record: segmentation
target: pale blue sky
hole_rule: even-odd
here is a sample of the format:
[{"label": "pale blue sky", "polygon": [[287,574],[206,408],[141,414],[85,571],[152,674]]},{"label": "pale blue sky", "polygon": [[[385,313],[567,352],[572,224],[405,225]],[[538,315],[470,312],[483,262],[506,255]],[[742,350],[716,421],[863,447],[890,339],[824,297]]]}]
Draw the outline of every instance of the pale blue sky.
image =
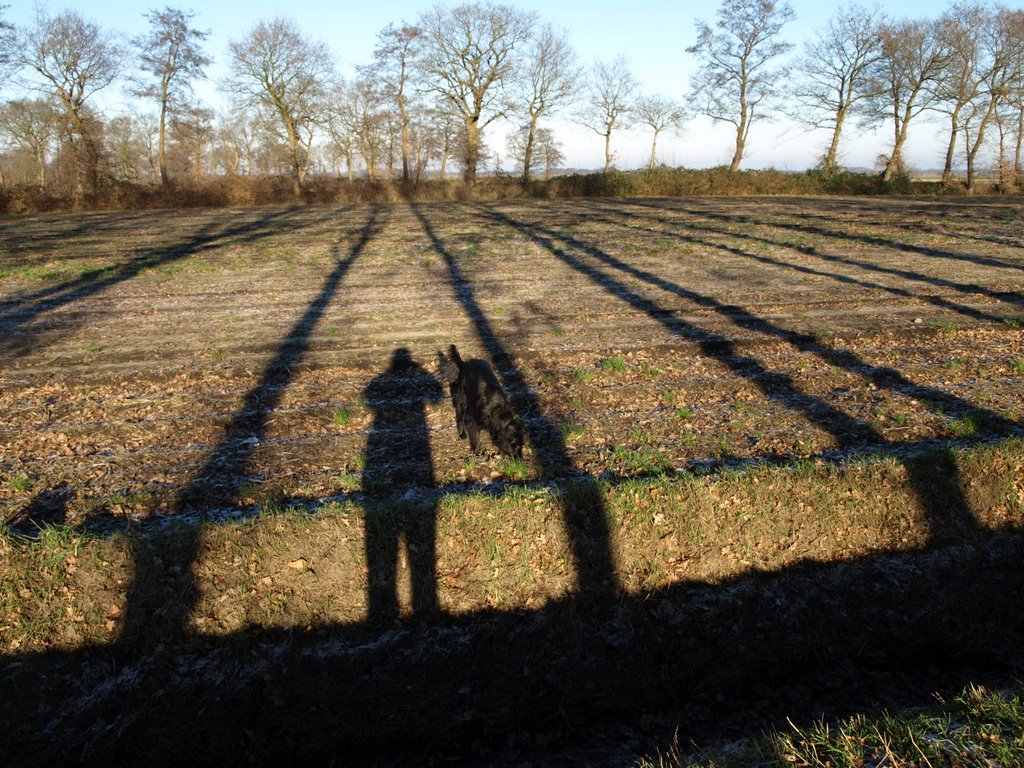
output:
[{"label": "pale blue sky", "polygon": [[[212,33],[205,49],[215,61],[208,74],[215,83],[226,60],[229,40],[242,38],[257,21],[281,16],[291,18],[310,36],[325,41],[337,57],[340,72],[347,75],[370,58],[377,32],[390,23],[412,20],[434,4],[432,0],[388,2],[332,2],[264,0],[195,3],[163,0],[151,3],[122,0],[52,0],[43,5],[51,15],[70,8],[107,28],[135,36],[148,28],[143,14],[151,8],[172,7],[198,10],[195,25]],[[507,0],[509,5],[536,12],[541,20],[569,30],[569,38],[584,64],[625,54],[646,92],[654,92],[683,100],[696,61],[684,50],[695,41],[694,19],[713,21],[720,2],[708,0],[693,2],[578,0]],[[815,164],[826,138],[788,123],[764,123],[753,126],[745,168],[772,167],[794,171]],[[659,138],[659,160],[669,164],[699,167],[728,163],[732,148],[731,127],[697,118],[681,136]],[[789,0],[798,18],[784,29],[782,36],[799,47],[845,3],[837,0]],[[561,122],[554,126],[570,166],[593,167],[602,164],[602,139],[587,129]],[[851,125],[844,162],[852,166],[870,166],[878,154],[887,148],[888,134],[886,128],[854,137]],[[912,167],[934,167],[941,164],[941,150],[934,138],[935,128],[923,122],[912,128],[908,158]],[[649,154],[650,140],[642,131],[613,135],[619,168],[642,166]],[[933,17],[949,6],[945,3],[904,0],[898,13],[907,16]],[[13,0],[3,16],[15,24],[31,23],[34,2]],[[218,98],[211,82],[199,91],[208,102]],[[114,105],[126,101],[120,92],[104,94],[104,101]],[[492,145],[503,149],[500,126],[489,138]],[[1022,7],[1023,0],[1003,0],[1012,7]]]}]

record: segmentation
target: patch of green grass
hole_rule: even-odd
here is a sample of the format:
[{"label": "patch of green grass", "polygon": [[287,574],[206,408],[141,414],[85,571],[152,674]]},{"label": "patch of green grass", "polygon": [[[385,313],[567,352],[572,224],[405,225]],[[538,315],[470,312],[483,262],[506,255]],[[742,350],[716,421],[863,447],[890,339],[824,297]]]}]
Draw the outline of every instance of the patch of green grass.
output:
[{"label": "patch of green grass", "polygon": [[693,417],[696,413],[693,408],[686,406],[675,407],[673,411],[673,415],[680,420],[687,420]]},{"label": "patch of green grass", "polygon": [[955,369],[961,367],[966,364],[967,358],[963,356],[956,356],[950,360],[943,362],[941,367],[948,369]]},{"label": "patch of green grass", "polygon": [[945,332],[951,332],[956,330],[957,328],[956,324],[951,321],[945,320],[947,321],[932,321],[927,323],[927,327]]},{"label": "patch of green grass", "polygon": [[653,440],[652,435],[646,429],[639,428],[632,431],[630,434],[632,440],[639,443],[650,444]]},{"label": "patch of green grass", "polygon": [[97,353],[101,351],[102,347],[96,344],[91,344],[86,347],[86,351],[90,353]]},{"label": "patch of green grass", "polygon": [[332,421],[336,424],[342,427],[346,427],[349,425],[351,418],[351,414],[348,408],[343,406],[335,409],[332,414]]},{"label": "patch of green grass", "polygon": [[10,478],[7,484],[9,490],[13,492],[24,492],[30,489],[32,484],[30,480],[27,476],[21,475]]},{"label": "patch of green grass", "polygon": [[624,359],[618,356],[604,359],[600,361],[598,365],[601,370],[619,373],[624,373],[627,369],[627,365]]},{"label": "patch of green grass", "polygon": [[1024,358],[1016,358],[1011,365],[1011,369],[1014,373],[1019,375],[1024,374]]},{"label": "patch of green grass", "polygon": [[526,461],[520,458],[507,457],[502,460],[501,466],[501,470],[505,477],[513,481],[521,481],[527,479],[530,474],[530,466]]},{"label": "patch of green grass", "polygon": [[951,421],[949,425],[949,428],[953,435],[960,438],[970,438],[975,436],[984,428],[986,421],[985,414],[975,411],[967,413],[962,416]]},{"label": "patch of green grass", "polygon": [[673,471],[673,467],[657,448],[646,446],[636,449],[632,449],[617,445],[613,450],[612,457],[613,462],[626,474],[649,475],[663,475]]},{"label": "patch of green grass", "polygon": [[563,440],[568,440],[576,438],[582,435],[585,431],[583,426],[570,419],[562,422],[560,426],[560,430]]},{"label": "patch of green grass", "polygon": [[1021,320],[1017,318],[1003,318],[1003,323],[1011,327],[1020,327],[1022,324]]},{"label": "patch of green grass", "polygon": [[577,369],[575,375],[578,381],[583,383],[587,383],[591,381],[594,376],[593,372],[585,369]]}]

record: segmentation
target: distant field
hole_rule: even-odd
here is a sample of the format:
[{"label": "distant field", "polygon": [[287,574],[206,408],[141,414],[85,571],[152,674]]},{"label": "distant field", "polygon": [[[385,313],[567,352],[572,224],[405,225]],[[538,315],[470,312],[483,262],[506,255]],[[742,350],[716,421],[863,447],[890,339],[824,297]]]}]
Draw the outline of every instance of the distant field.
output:
[{"label": "distant field", "polygon": [[[932,611],[955,610],[927,590],[963,554],[995,586],[1018,551],[1000,539],[987,562],[972,548],[994,531],[1017,532],[1024,516],[1024,209],[1018,200],[757,197],[286,207],[0,217],[0,512],[8,527],[1,552],[22,569],[1,603],[0,645],[20,666],[5,685],[33,674],[104,675],[106,653],[147,666],[139,647],[203,654],[213,642],[219,664],[237,663],[225,638],[266,649],[297,632],[352,648],[324,663],[362,695],[379,662],[395,696],[418,651],[433,645],[472,668],[465,652],[543,669],[536,718],[477,692],[464,713],[431,672],[411,682],[437,716],[424,726],[446,744],[460,743],[477,714],[504,740],[500,717],[527,732],[562,707],[572,730],[575,683],[585,691],[589,674],[612,689],[604,713],[660,709],[612,671],[621,655],[643,650],[635,680],[674,679],[660,648],[691,649],[693,668],[714,668],[726,695],[744,688],[710,648],[739,640],[754,675],[759,626],[732,597],[789,568],[836,566],[819,578],[796,568],[797,586],[774,586],[790,608],[813,591],[837,627],[859,606],[881,624],[879,593],[857,594],[863,577],[908,616],[914,601]],[[493,362],[526,424],[529,448],[522,463],[488,453],[474,458],[455,432],[451,403],[436,378],[437,352],[450,345]],[[421,617],[422,603],[451,620],[380,636],[380,622]],[[580,596],[629,606],[599,621],[571,607]],[[810,634],[765,655],[764,665],[816,647]],[[909,557],[907,585],[872,558],[886,553]],[[56,568],[68,580],[61,595],[27,573]],[[97,703],[63,713],[82,738]],[[683,637],[690,610],[712,618],[698,637]],[[873,658],[831,636],[821,653]],[[370,739],[390,739],[413,710],[412,703]],[[605,622],[609,646],[596,649],[584,624]],[[536,622],[568,623],[566,634],[543,635]],[[498,676],[494,695],[504,700],[518,683]],[[405,658],[381,662],[373,638]],[[104,709],[131,739],[144,732]],[[995,634],[1017,638],[1016,613]],[[790,630],[775,617],[765,625],[780,638]],[[321,582],[309,589],[292,582],[310,572]],[[283,675],[310,673],[298,656]],[[752,730],[786,710],[774,707]],[[660,710],[650,729],[668,728]]]}]

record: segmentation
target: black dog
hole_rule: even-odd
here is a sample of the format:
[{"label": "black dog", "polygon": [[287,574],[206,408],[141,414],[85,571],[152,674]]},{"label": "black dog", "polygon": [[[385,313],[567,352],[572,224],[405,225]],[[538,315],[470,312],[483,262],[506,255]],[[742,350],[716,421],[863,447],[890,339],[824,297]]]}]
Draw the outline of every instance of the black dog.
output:
[{"label": "black dog", "polygon": [[463,361],[454,343],[449,348],[447,358],[439,352],[442,375],[449,385],[449,390],[456,415],[456,422],[460,438],[469,438],[472,453],[478,454],[480,445],[479,434],[481,426],[489,433],[495,445],[502,454],[521,459],[525,439],[522,422],[511,406],[491,366],[483,359],[471,359]]}]

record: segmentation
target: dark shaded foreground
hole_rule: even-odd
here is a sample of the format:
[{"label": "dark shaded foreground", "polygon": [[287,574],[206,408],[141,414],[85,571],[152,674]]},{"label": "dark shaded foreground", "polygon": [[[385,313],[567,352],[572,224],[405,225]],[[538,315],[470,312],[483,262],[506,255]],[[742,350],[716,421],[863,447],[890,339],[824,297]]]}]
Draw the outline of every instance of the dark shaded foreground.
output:
[{"label": "dark shaded foreground", "polygon": [[935,692],[955,692],[970,680],[993,686],[1024,669],[1024,534],[982,534],[971,542],[831,564],[807,563],[777,574],[755,573],[722,584],[684,583],[653,593],[627,596],[611,606],[568,598],[534,612],[482,612],[460,617],[436,616],[382,629],[369,625],[315,627],[305,632],[251,630],[225,637],[190,636],[175,647],[97,648],[6,658],[0,667],[4,765],[78,764],[239,764],[308,761],[318,764],[508,764],[623,765],[633,756],[668,748],[675,734],[683,746],[758,734],[767,728],[870,709],[927,705]]}]

